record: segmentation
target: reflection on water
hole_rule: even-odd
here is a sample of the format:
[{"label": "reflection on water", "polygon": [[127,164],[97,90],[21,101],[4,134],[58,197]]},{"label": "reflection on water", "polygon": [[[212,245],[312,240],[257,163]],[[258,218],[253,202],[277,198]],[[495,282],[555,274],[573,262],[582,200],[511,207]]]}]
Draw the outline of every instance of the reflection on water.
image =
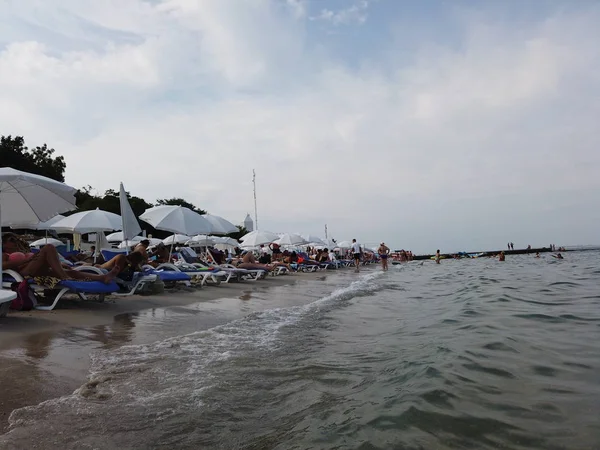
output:
[{"label": "reflection on water", "polygon": [[214,324],[209,329],[169,339],[160,339],[160,330],[143,315],[134,318],[132,343],[142,329],[155,331],[159,342],[115,348],[109,335],[93,357],[93,378],[77,394],[13,414],[14,429],[0,443],[21,448],[42,440],[44,428],[60,431],[53,443],[63,448],[109,448],[386,449],[392,448],[555,449],[600,449],[598,418],[600,414],[600,350],[597,343],[600,336],[599,252],[569,253],[567,260],[534,259],[526,256],[510,257],[503,264],[495,260],[467,260],[407,265],[382,273],[341,273],[319,282],[253,293],[252,301],[232,299],[212,304],[167,310],[159,327],[191,331],[193,323]]}]

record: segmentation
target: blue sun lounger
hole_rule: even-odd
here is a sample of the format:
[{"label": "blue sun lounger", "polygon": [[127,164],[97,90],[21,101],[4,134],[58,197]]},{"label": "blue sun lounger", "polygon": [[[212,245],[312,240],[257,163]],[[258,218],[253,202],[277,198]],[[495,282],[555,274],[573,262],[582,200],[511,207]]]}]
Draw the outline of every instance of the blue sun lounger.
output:
[{"label": "blue sun lounger", "polygon": [[[50,310],[54,309],[59,300],[67,293],[71,293],[76,294],[81,300],[87,300],[86,295],[98,295],[101,302],[104,300],[105,295],[114,293],[119,291],[119,287],[114,281],[108,284],[103,283],[99,281],[87,281],[63,280],[58,283],[53,291],[58,291],[58,292],[51,305],[36,305],[35,308],[39,310]],[[16,272],[11,270],[4,270],[2,276],[2,285],[10,287],[14,283],[22,282],[24,278]],[[40,291],[48,290],[49,288],[35,284],[34,279],[28,282],[33,290]]]},{"label": "blue sun lounger", "polygon": [[152,269],[147,269],[143,272],[145,276],[146,275],[154,275],[158,276],[161,281],[166,284],[169,283],[183,282],[187,285],[190,285],[191,281],[191,277],[188,275],[180,271],[171,270],[163,269]]}]

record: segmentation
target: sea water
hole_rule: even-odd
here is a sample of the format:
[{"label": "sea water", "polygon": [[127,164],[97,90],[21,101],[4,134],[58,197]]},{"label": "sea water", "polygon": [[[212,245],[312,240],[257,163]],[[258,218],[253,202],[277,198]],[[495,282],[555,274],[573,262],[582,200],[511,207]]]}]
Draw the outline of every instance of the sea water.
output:
[{"label": "sea water", "polygon": [[[489,259],[414,262],[391,267],[389,271],[339,271],[326,274],[322,279],[266,291],[260,299],[247,298],[244,313],[232,318],[217,312],[213,327],[201,331],[164,339],[148,344],[123,346],[93,352],[90,380],[71,395],[14,411],[10,418],[11,431],[0,438],[0,448],[123,449],[445,449],[600,449],[600,252],[572,252],[562,262],[549,257],[509,256],[505,262]],[[191,320],[183,314],[176,320]]]}]

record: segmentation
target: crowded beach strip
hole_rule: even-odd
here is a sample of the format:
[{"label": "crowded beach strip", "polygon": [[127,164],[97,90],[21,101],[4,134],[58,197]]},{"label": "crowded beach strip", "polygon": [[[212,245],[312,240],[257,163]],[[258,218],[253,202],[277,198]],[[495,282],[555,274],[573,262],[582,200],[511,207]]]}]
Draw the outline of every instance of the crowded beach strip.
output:
[{"label": "crowded beach strip", "polygon": [[[10,310],[25,311],[32,310],[51,311],[71,296],[83,301],[157,294],[167,289],[182,288],[191,289],[235,283],[254,284],[274,277],[351,268],[359,272],[360,266],[378,262],[378,255],[353,240],[340,242],[288,233],[280,234],[259,230],[251,231],[237,240],[226,236],[239,231],[237,226],[219,216],[199,214],[186,207],[174,205],[161,205],[149,208],[139,218],[156,229],[171,234],[162,241],[144,234],[133,212],[122,184],[120,188],[121,215],[97,209],[77,212],[66,217],[59,215],[76,209],[75,189],[54,180],[9,168],[0,168],[0,223],[15,230],[43,230],[46,237],[34,240],[31,234],[7,232],[2,235],[2,291],[0,316],[6,317]],[[252,228],[247,218],[244,226]],[[66,234],[73,239],[59,239]],[[104,233],[121,230],[108,235]]]}]

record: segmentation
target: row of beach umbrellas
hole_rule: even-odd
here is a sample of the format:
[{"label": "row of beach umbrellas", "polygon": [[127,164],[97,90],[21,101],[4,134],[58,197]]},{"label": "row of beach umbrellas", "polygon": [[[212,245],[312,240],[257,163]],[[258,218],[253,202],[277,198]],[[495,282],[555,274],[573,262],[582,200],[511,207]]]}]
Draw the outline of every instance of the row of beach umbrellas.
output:
[{"label": "row of beach umbrellas", "polygon": [[[237,227],[222,217],[211,215],[200,215],[185,207],[169,205],[161,205],[147,210],[139,218],[160,230],[188,235],[194,235],[203,233],[222,234],[228,234],[238,231]],[[12,228],[26,227],[41,230],[54,230],[58,232],[76,232],[82,234],[122,230],[122,216],[106,211],[97,209],[76,213],[67,217],[57,216],[47,221],[30,224],[22,222],[12,224]]]},{"label": "row of beach umbrellas", "polygon": [[[5,167],[0,169],[0,226],[9,226],[16,228],[52,229],[58,232],[89,233],[96,233],[104,238],[104,231],[123,230],[124,240],[129,240],[142,232],[128,202],[123,185],[120,186],[121,216],[102,210],[83,211],[67,217],[59,217],[60,214],[76,209],[75,188],[49,178]],[[157,229],[186,235],[211,234],[227,234],[239,230],[232,223],[218,216],[198,214],[187,208],[170,205],[161,205],[147,210],[140,218]],[[2,245],[0,234],[0,251]]]},{"label": "row of beach umbrellas", "polygon": [[[10,168],[0,168],[0,225],[16,228],[28,228],[85,234],[96,233],[106,239],[103,232],[123,230],[119,237],[123,246],[134,245],[141,230],[128,202],[123,185],[120,186],[121,215],[99,210],[83,211],[63,218],[60,214],[76,209],[75,193],[76,189],[65,184],[45,177],[20,171]],[[238,231],[236,226],[222,217],[211,215],[201,215],[185,207],[169,205],[161,205],[146,210],[139,218],[157,229],[174,233],[171,237],[161,242],[166,244],[225,245],[237,246],[236,240],[224,241],[212,235],[223,235]],[[242,247],[252,248],[274,242],[282,246],[316,245],[345,248],[352,246],[349,242],[335,243],[331,241],[324,241],[316,236],[293,234],[278,234],[267,231],[258,230],[249,233],[240,239]]]}]

